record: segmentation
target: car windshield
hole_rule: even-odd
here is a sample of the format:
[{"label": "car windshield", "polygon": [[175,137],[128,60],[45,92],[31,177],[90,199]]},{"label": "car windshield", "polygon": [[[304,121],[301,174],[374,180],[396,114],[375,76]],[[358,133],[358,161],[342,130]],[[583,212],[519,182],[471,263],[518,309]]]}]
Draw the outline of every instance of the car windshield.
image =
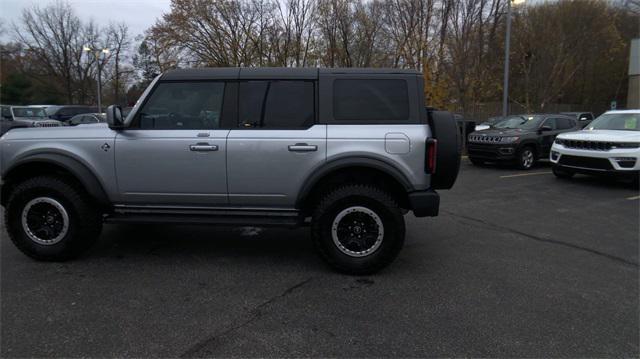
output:
[{"label": "car windshield", "polygon": [[43,118],[43,120],[47,116],[45,111],[44,108],[28,107],[13,107],[13,111],[14,117],[26,117]]},{"label": "car windshield", "polygon": [[603,114],[593,121],[585,130],[617,130],[640,131],[640,113],[613,113],[609,114]]},{"label": "car windshield", "polygon": [[544,118],[543,116],[511,116],[495,124],[493,128],[502,129],[534,129],[538,127]]}]

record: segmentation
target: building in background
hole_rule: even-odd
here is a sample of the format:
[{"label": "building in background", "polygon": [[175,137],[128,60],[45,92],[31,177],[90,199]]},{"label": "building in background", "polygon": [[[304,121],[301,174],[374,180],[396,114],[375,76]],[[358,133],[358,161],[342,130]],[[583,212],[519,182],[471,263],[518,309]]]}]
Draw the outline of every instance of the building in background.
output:
[{"label": "building in background", "polygon": [[629,109],[636,109],[640,108],[640,38],[632,39],[630,49],[629,73],[627,107]]}]

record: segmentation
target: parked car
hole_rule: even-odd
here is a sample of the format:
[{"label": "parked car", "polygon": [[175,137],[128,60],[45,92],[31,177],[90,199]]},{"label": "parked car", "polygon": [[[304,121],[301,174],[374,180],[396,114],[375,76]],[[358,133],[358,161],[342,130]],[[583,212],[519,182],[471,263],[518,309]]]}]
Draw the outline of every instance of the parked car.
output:
[{"label": "parked car", "polygon": [[640,110],[620,110],[607,112],[597,118],[582,131],[568,133],[558,136],[553,144],[550,159],[553,164],[553,173],[559,178],[570,178],[576,173],[599,175],[608,175],[631,178],[637,181],[640,173]]},{"label": "parked car", "polygon": [[88,124],[106,122],[106,113],[88,113],[84,114],[76,115],[67,121],[67,125],[71,126],[75,126],[81,124]]},{"label": "parked car", "polygon": [[565,115],[549,114],[528,114],[511,116],[498,123],[491,129],[474,132],[469,135],[468,155],[471,162],[475,165],[482,165],[486,162],[502,162],[515,163],[520,169],[531,169],[540,158],[547,158],[555,136],[561,133],[578,130],[579,127],[576,120]]},{"label": "parked car", "polygon": [[0,108],[1,112],[0,125],[0,135],[1,135],[12,129],[18,128],[37,127],[57,127],[62,125],[59,121],[49,120],[43,108],[23,106],[14,106],[2,105]]},{"label": "parked car", "polygon": [[496,124],[505,118],[506,117],[500,116],[496,116],[498,117],[491,117],[486,120],[488,121],[485,121],[475,126],[475,131],[479,131],[489,129],[493,127]]},{"label": "parked car", "polygon": [[422,73],[412,70],[385,69],[243,68],[173,70],[157,77],[147,88],[128,117],[123,118],[119,107],[109,106],[106,125],[63,127],[54,131],[12,132],[0,141],[2,185],[0,199],[5,208],[6,228],[12,241],[25,254],[40,260],[66,260],[88,248],[98,236],[103,222],[184,223],[299,226],[310,224],[313,241],[324,259],[336,269],[349,273],[372,273],[391,263],[403,246],[405,231],[403,214],[412,211],[416,217],[437,216],[439,205],[439,190],[453,187],[460,163],[459,140],[455,121],[451,113],[425,110]]},{"label": "parked car", "polygon": [[60,121],[65,123],[69,120],[74,116],[79,114],[92,113],[98,113],[97,108],[89,106],[73,105],[65,105],[63,106],[51,106],[46,108],[47,115],[52,119]]},{"label": "parked car", "polygon": [[590,112],[562,112],[561,114],[574,117],[578,122],[582,129],[583,128],[593,121],[594,117],[594,115]]}]

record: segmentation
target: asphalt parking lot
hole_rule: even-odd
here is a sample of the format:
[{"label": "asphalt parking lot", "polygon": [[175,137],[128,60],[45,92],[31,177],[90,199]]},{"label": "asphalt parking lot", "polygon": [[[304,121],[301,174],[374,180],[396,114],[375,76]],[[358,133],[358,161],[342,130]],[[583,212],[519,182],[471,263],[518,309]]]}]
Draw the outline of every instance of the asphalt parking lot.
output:
[{"label": "asphalt parking lot", "polygon": [[20,254],[1,231],[1,357],[154,356],[170,357],[217,356],[348,356],[353,357],[498,356],[519,357],[562,356],[579,357],[610,356],[637,357],[639,353],[639,190],[626,184],[579,176],[570,181],[557,180],[545,164],[527,172],[501,167],[477,168],[464,161],[456,188],[442,192],[441,217],[424,219],[407,216],[407,242],[397,262],[377,275],[356,278],[334,273],[315,256],[307,229],[222,229],[210,227],[106,226],[98,244],[81,259],[66,263],[38,263]]}]

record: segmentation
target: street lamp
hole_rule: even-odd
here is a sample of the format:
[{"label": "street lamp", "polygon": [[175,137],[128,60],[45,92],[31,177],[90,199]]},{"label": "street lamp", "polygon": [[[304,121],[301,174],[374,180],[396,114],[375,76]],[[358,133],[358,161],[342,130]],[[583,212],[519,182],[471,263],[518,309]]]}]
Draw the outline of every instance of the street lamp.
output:
[{"label": "street lamp", "polygon": [[[101,99],[101,90],[102,85],[101,80],[101,74],[102,68],[107,59],[110,52],[109,48],[104,48],[95,50],[88,46],[83,46],[83,51],[89,55],[93,55],[95,60],[97,61],[98,70],[97,93],[97,100],[98,112],[100,113],[102,112]],[[101,56],[103,57],[101,61]]]},{"label": "street lamp", "polygon": [[509,81],[510,44],[511,28],[511,5],[517,5],[521,4],[525,2],[525,0],[507,0],[507,16],[506,25],[505,48],[505,58],[504,73],[503,96],[503,104],[502,115],[507,117],[508,111],[508,103]]}]

